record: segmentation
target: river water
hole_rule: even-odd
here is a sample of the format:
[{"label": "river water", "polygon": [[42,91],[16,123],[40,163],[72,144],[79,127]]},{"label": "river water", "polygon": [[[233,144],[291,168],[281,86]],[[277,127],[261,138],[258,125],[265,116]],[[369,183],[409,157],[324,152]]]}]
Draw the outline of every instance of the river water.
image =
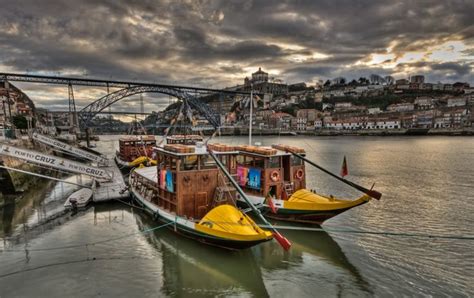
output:
[{"label": "river water", "polygon": [[[120,203],[110,203],[92,206],[85,211],[74,214],[63,212],[64,199],[76,188],[66,184],[44,183],[24,194],[24,198],[0,211],[0,297],[141,296],[178,296],[197,297],[220,296],[255,297],[407,296],[474,296],[474,240],[352,233],[348,230],[440,235],[474,235],[474,137],[253,137],[263,144],[282,143],[304,147],[309,158],[337,173],[345,154],[349,168],[349,179],[369,187],[375,182],[375,188],[383,193],[382,199],[351,210],[326,222],[323,226],[327,232],[281,231],[294,244],[289,252],[283,252],[276,242],[268,242],[245,251],[231,252],[207,246],[179,236],[164,228],[148,232],[140,232],[160,225],[143,212]],[[331,178],[323,175],[316,169],[307,166],[308,187],[323,193],[353,198],[361,194]],[[99,150],[114,154],[117,137],[104,136],[98,144]],[[228,137],[215,140],[233,144],[247,142],[244,137]],[[78,177],[69,177],[75,183]]]}]

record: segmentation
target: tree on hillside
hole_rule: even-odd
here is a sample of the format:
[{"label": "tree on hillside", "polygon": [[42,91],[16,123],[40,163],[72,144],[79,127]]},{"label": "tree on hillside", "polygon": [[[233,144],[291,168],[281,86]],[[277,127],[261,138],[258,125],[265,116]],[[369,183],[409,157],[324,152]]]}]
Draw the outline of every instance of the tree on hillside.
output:
[{"label": "tree on hillside", "polygon": [[385,76],[384,81],[385,79],[386,84],[390,85],[394,85],[392,84],[396,81],[395,80],[392,76],[388,75],[389,76]]},{"label": "tree on hillside", "polygon": [[343,77],[337,77],[333,79],[333,84],[336,85],[344,85],[346,83],[346,79]]},{"label": "tree on hillside", "polygon": [[328,87],[332,84],[331,83],[329,79],[324,83],[324,87]]},{"label": "tree on hillside", "polygon": [[350,86],[357,86],[358,84],[358,82],[354,79],[347,84]]},{"label": "tree on hillside", "polygon": [[[12,121],[14,125],[17,129],[28,129],[28,124],[27,120],[24,116],[20,115],[17,115],[12,117]],[[35,126],[35,119],[32,119],[31,124],[33,129]]]},{"label": "tree on hillside", "polygon": [[370,77],[370,82],[373,84],[380,84],[384,82],[384,80],[380,75],[376,74],[371,74]]},{"label": "tree on hillside", "polygon": [[360,77],[358,80],[361,85],[368,85],[370,83],[368,79],[364,77]]}]

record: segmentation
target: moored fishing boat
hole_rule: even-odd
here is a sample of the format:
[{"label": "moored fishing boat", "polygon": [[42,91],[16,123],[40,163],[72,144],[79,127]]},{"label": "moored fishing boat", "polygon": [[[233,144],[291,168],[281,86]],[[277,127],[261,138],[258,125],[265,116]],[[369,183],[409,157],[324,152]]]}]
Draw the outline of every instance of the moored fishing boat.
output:
[{"label": "moored fishing boat", "polygon": [[235,147],[239,152],[236,158],[238,182],[249,198],[255,205],[261,207],[266,217],[280,220],[316,224],[320,225],[326,220],[352,208],[367,203],[372,198],[366,194],[355,200],[346,200],[318,194],[306,189],[306,174],[304,160],[291,153],[296,153],[300,156],[304,156],[305,152],[300,148],[282,145],[276,145],[272,147],[244,146]]},{"label": "moored fishing boat", "polygon": [[67,209],[84,209],[92,200],[93,195],[93,191],[89,188],[81,188],[73,193],[69,196],[63,206]]},{"label": "moored fishing boat", "polygon": [[[131,168],[138,167],[156,166],[156,159],[154,159],[152,152],[157,143],[154,136],[130,136],[119,139],[119,151],[116,152],[116,161],[122,170],[126,172],[130,171]],[[166,143],[171,144],[194,145],[198,142],[202,142],[203,140],[202,136],[196,135],[173,135],[166,137]]]},{"label": "moored fishing boat", "polygon": [[[262,229],[249,217],[238,209],[235,202],[235,190],[231,188],[216,163],[202,144],[193,146],[189,146],[181,144],[168,144],[156,148],[154,153],[157,160],[157,166],[133,169],[129,177],[129,183],[132,196],[150,213],[157,219],[170,225],[175,231],[204,243],[231,249],[240,249],[249,247],[273,239],[272,233]],[[227,151],[218,154],[218,158],[231,170],[235,170],[235,163],[231,163],[237,151]]]},{"label": "moored fishing boat", "polygon": [[115,160],[116,162],[122,170],[128,172],[131,168],[136,167],[142,165],[151,165],[156,164],[152,158],[153,147],[157,146],[156,145],[156,140],[154,136],[148,135],[142,136],[127,136],[119,138],[119,149],[116,153]]}]

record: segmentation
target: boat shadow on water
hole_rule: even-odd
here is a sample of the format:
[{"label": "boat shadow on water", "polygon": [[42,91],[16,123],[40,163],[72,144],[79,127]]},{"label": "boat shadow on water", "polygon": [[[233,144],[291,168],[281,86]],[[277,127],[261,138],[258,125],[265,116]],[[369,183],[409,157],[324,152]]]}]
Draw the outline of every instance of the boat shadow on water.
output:
[{"label": "boat shadow on water", "polygon": [[[230,251],[204,244],[176,234],[169,229],[165,228],[145,234],[146,240],[161,253],[163,264],[163,289],[165,293],[174,296],[193,296],[193,297],[214,295],[240,295],[246,292],[257,297],[268,297],[260,269],[251,250]],[[140,230],[156,227],[157,223],[148,214],[140,213],[135,214],[137,224]]]},{"label": "boat shadow on water", "polygon": [[[280,231],[291,241],[292,245],[291,249],[287,252],[283,251],[277,243],[266,243],[254,248],[257,258],[261,264],[261,267],[271,272],[282,270],[290,274],[291,270],[300,267],[305,266],[308,259],[306,256],[310,256],[330,266],[343,274],[352,277],[353,284],[357,286],[360,291],[369,295],[373,294],[370,284],[366,281],[356,266],[352,264],[338,243],[325,231],[282,230]],[[307,228],[312,226],[285,223],[285,225],[293,228],[302,227]],[[344,281],[349,283],[349,280]]]}]

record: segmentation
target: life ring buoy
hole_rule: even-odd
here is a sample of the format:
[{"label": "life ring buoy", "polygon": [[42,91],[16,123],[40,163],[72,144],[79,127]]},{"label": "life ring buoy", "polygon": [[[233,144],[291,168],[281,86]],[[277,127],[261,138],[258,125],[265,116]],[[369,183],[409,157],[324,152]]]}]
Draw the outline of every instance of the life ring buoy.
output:
[{"label": "life ring buoy", "polygon": [[277,170],[275,170],[271,172],[270,177],[272,181],[277,182],[279,179],[280,174],[279,173]]},{"label": "life ring buoy", "polygon": [[295,176],[298,180],[302,180],[304,176],[304,173],[302,169],[298,169],[295,174]]}]

